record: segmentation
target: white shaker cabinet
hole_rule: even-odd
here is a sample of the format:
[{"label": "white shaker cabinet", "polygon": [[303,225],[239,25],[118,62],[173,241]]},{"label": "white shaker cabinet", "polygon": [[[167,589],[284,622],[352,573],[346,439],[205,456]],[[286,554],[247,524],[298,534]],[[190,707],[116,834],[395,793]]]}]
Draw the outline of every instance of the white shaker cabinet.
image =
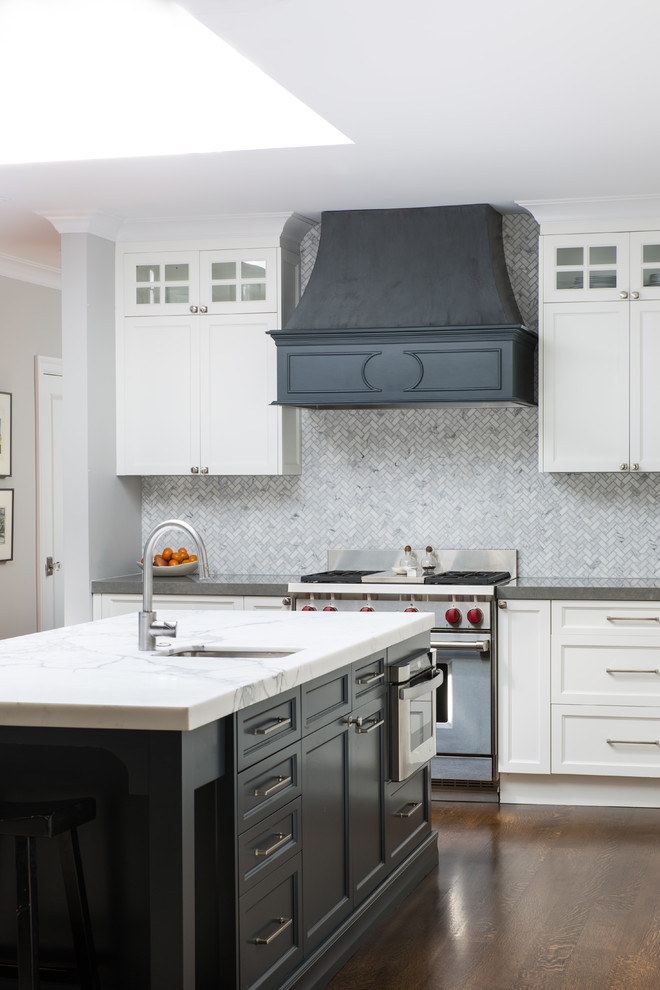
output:
[{"label": "white shaker cabinet", "polygon": [[634,231],[630,232],[549,234],[541,237],[542,285],[540,420],[540,470],[556,472],[599,472],[660,471],[660,392],[656,384],[656,370],[660,365],[660,231]]},{"label": "white shaker cabinet", "polygon": [[507,600],[498,602],[498,765],[501,773],[550,774],[550,603],[546,601]]},{"label": "white shaker cabinet", "polygon": [[[300,474],[301,465],[299,410],[277,406],[276,348],[267,331],[283,327],[299,296],[299,241],[312,224],[304,218],[274,216],[230,218],[228,232],[220,230],[214,242],[206,240],[120,242],[117,247],[116,336],[117,473],[121,475],[269,475]],[[257,228],[263,222],[267,233],[260,235]],[[228,243],[233,236],[240,246]]]},{"label": "white shaker cabinet", "polygon": [[212,474],[220,475],[296,474],[300,468],[300,437],[297,410],[269,405],[275,397],[275,346],[266,332],[276,326],[276,316],[243,314],[225,317],[199,316],[124,318],[117,330],[117,469],[119,474],[158,475]]},{"label": "white shaker cabinet", "polygon": [[[176,595],[154,594],[153,599],[154,609],[213,610],[282,611],[291,609],[286,599],[280,596],[205,595]],[[93,619],[97,620],[129,613],[136,613],[142,609],[143,599],[141,594],[115,593],[93,593]]]}]

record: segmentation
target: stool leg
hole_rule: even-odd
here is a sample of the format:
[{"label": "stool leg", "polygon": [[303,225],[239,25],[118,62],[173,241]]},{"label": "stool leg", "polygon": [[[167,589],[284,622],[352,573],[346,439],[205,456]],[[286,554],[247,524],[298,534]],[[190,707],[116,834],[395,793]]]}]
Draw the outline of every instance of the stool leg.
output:
[{"label": "stool leg", "polygon": [[37,881],[36,846],[34,838],[18,836],[15,838],[16,858],[17,908],[18,976],[18,990],[39,990],[40,985],[39,970]]},{"label": "stool leg", "polygon": [[77,829],[74,827],[58,836],[58,844],[73,937],[77,956],[79,973],[82,990],[100,990],[91,926],[91,921],[86,894],[77,833]]}]

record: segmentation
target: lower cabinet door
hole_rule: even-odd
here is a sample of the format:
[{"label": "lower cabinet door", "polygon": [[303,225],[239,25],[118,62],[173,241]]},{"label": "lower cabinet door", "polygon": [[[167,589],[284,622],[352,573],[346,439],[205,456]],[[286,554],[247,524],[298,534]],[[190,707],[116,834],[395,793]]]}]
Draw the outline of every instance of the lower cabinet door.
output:
[{"label": "lower cabinet door", "polygon": [[301,903],[301,856],[296,856],[239,899],[239,929],[240,947],[239,952],[240,990],[271,990],[280,986],[286,975],[302,961]]},{"label": "lower cabinet door", "polygon": [[349,870],[348,829],[349,727],[345,718],[319,729],[303,738],[302,775],[302,820],[304,927],[304,949],[306,955],[325,939],[352,911]]},{"label": "lower cabinet door", "polygon": [[385,878],[387,866],[385,848],[384,821],[386,741],[385,729],[386,711],[386,699],[381,691],[381,696],[371,700],[353,712],[349,748],[350,766],[349,789],[350,810],[349,817],[349,855],[352,893],[355,907]]},{"label": "lower cabinet door", "polygon": [[402,783],[388,784],[386,807],[386,834],[388,866],[393,867],[407,855],[430,829],[430,784],[428,767],[425,767]]}]

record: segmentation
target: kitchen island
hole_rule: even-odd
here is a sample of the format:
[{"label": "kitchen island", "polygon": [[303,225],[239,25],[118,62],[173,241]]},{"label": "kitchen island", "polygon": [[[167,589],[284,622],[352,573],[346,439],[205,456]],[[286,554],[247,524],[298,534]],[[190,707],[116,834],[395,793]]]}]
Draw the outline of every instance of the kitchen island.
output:
[{"label": "kitchen island", "polygon": [[[431,617],[423,614],[347,615],[159,610],[159,619],[178,619],[178,638],[163,641],[163,649],[204,646],[228,653],[225,657],[165,655],[137,650],[137,618],[129,615],[0,642],[0,754],[7,798],[55,797],[89,794],[97,798],[98,818],[80,832],[104,990],[200,990],[207,987],[321,987],[373,927],[434,865],[438,856],[429,825],[429,769],[404,783],[387,781],[385,668],[387,663],[428,647]],[[66,946],[66,929],[54,884],[43,885],[43,942]],[[290,912],[281,911],[278,899],[288,896]],[[366,725],[360,737],[349,730]],[[392,826],[383,817],[390,807]]]}]

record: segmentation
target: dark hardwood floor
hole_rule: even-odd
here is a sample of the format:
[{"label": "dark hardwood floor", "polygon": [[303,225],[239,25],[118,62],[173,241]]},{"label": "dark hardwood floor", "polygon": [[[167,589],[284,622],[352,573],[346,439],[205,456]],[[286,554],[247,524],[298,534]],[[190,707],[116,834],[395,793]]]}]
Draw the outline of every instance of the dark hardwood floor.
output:
[{"label": "dark hardwood floor", "polygon": [[660,990],[660,809],[591,808],[435,802],[432,822],[438,833],[440,863],[327,985],[327,990]]}]

